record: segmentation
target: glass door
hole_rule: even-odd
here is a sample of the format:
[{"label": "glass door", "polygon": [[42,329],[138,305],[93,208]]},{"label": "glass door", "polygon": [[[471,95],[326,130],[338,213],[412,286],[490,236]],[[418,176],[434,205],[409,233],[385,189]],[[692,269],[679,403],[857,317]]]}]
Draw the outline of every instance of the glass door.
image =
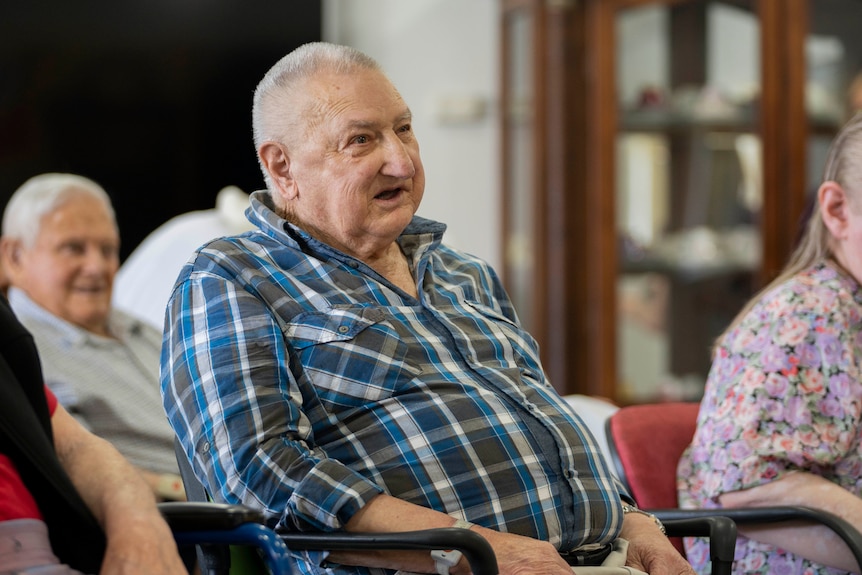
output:
[{"label": "glass door", "polygon": [[503,125],[505,148],[503,152],[503,234],[504,279],[510,296],[524,326],[531,331],[537,331],[536,299],[539,293],[536,287],[537,268],[535,255],[539,248],[536,241],[536,199],[539,188],[536,183],[536,107],[535,89],[536,85],[535,42],[536,9],[528,3],[515,3],[505,14],[504,26]]},{"label": "glass door", "polygon": [[726,2],[704,1],[643,3],[616,11],[614,26],[615,44],[616,125],[614,175],[616,231],[618,236],[616,345],[617,399],[625,403],[700,398],[709,367],[712,344],[755,290],[762,261],[763,157],[760,131],[761,71],[761,26],[755,0]]}]

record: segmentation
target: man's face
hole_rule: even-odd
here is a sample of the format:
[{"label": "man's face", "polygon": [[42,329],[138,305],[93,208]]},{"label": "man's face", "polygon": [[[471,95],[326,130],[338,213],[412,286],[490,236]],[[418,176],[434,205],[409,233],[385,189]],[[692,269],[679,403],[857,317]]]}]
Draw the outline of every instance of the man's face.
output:
[{"label": "man's face", "polygon": [[113,280],[119,266],[119,236],[114,221],[101,203],[90,196],[77,195],[58,209],[44,216],[35,242],[30,248],[18,244],[7,257],[8,272],[13,285],[25,291],[32,300],[55,315],[92,332],[107,336],[107,320],[110,309]]},{"label": "man's face", "polygon": [[307,133],[287,150],[289,176],[284,186],[279,179],[279,191],[294,221],[315,237],[359,259],[368,259],[392,244],[407,225],[418,208],[424,192],[425,179],[417,141],[413,132],[410,111],[396,90],[383,74],[367,70],[345,74],[325,74],[309,82],[297,110],[305,111],[302,121]]}]

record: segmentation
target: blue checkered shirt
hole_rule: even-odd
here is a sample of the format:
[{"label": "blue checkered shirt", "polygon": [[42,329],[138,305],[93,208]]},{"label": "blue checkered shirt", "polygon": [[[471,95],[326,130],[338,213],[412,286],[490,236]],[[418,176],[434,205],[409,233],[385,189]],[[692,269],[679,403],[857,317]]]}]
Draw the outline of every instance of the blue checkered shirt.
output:
[{"label": "blue checkered shirt", "polygon": [[[192,460],[195,471],[216,500],[263,508],[271,523],[288,530],[339,530],[362,505],[381,492],[491,528],[550,541],[560,550],[614,539],[621,526],[620,489],[601,456],[600,448],[582,421],[546,380],[535,341],[522,327],[497,275],[485,262],[441,244],[445,226],[416,216],[398,240],[410,263],[420,298],[407,294],[360,261],[324,245],[276,215],[267,192],[255,192],[247,214],[260,229],[238,236],[213,240],[199,249],[181,272],[169,302],[161,362],[162,395],[169,420]],[[300,573],[325,573],[325,554],[297,554],[295,568]],[[381,570],[339,567],[337,573],[385,573]]]}]

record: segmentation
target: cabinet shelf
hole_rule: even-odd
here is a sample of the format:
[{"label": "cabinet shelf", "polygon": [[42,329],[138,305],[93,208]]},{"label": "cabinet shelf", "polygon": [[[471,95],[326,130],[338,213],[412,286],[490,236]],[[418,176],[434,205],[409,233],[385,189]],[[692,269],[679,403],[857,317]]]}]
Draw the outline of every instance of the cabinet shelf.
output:
[{"label": "cabinet shelf", "polygon": [[[733,112],[715,115],[690,113],[659,109],[623,110],[619,112],[621,130],[628,132],[672,132],[715,131],[737,133],[756,133],[758,129],[758,115],[752,107],[745,107]],[[808,131],[817,134],[831,134],[837,132],[841,125],[842,120],[834,115],[818,114],[809,114],[807,119]]]},{"label": "cabinet shelf", "polygon": [[620,116],[621,120],[620,128],[624,131],[631,132],[670,132],[677,131],[681,132],[700,131],[722,131],[738,133],[756,133],[756,121],[755,114],[749,109],[741,110],[726,114],[706,115],[663,110],[648,110],[623,111]]},{"label": "cabinet shelf", "polygon": [[[844,101],[843,75],[857,73],[862,46],[851,23],[862,19],[862,5],[855,0],[587,0],[576,2],[503,0],[501,110],[528,100],[527,124],[503,116],[501,167],[504,235],[525,234],[524,253],[530,269],[504,263],[504,279],[542,350],[546,371],[559,391],[617,397],[635,379],[653,378],[652,365],[680,377],[703,373],[713,339],[755,291],[778,274],[796,242],[797,226],[824,159],[826,144],[844,121],[827,103]],[[623,316],[620,297],[656,279],[669,288],[660,346],[630,346],[631,318]],[[672,260],[657,248],[667,236],[698,227],[721,230],[750,224],[752,245],[725,258],[696,263],[694,245],[687,238],[679,252],[689,265]],[[654,249],[641,260],[630,259],[619,243],[628,237]],[[829,98],[816,100],[812,86],[828,88]],[[646,85],[656,89],[657,99],[643,91]]]}]

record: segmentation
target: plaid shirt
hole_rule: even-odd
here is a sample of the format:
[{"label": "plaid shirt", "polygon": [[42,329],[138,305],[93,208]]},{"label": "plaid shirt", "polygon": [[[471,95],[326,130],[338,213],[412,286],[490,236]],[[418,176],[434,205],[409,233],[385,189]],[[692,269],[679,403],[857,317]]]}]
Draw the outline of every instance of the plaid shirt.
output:
[{"label": "plaid shirt", "polygon": [[[296,530],[339,530],[363,504],[381,492],[492,528],[547,540],[565,551],[586,543],[612,541],[621,527],[620,489],[603,460],[599,447],[581,420],[545,379],[535,341],[521,327],[499,279],[486,263],[440,244],[445,225],[416,217],[398,240],[416,279],[420,299],[408,295],[360,261],[324,245],[275,215],[267,192],[254,193],[248,215],[261,229],[238,236],[215,240],[201,247],[181,272],[170,300],[162,356],[162,394],[170,422],[193,460],[193,467],[216,500],[242,503],[263,509],[277,527]],[[296,570],[305,574],[321,572],[299,559]],[[337,573],[369,573],[366,569],[342,568]],[[320,562],[322,557],[306,555],[308,562]]]}]

